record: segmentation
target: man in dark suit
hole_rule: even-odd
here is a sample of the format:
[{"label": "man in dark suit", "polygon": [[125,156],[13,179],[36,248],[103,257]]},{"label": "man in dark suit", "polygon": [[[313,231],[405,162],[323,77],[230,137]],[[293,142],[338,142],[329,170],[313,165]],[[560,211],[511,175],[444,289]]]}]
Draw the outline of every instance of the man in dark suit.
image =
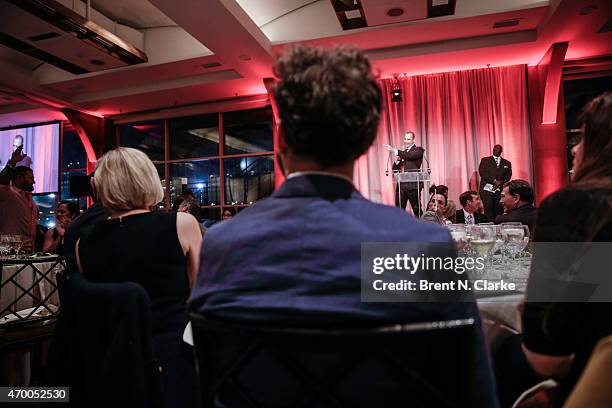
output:
[{"label": "man in dark suit", "polygon": [[516,179],[504,184],[501,194],[500,202],[504,209],[504,213],[497,216],[494,221],[496,225],[506,222],[520,222],[524,225],[527,225],[531,231],[538,210],[533,206],[534,198],[534,191],[530,184],[524,180]]},{"label": "man in dark suit", "polygon": [[[231,218],[210,228],[202,246],[199,272],[191,297],[190,308],[213,318],[295,325],[355,325],[469,318],[476,319],[478,328],[474,344],[478,357],[476,376],[483,386],[478,392],[482,406],[496,406],[477,307],[473,301],[446,303],[361,302],[361,244],[368,242],[418,242],[426,255],[435,251],[433,242],[453,246],[448,230],[432,223],[423,222],[397,208],[374,203],[363,197],[354,187],[352,178],[355,160],[366,152],[376,137],[381,107],[381,92],[367,59],[358,50],[296,48],[280,59],[275,69],[281,77],[273,92],[280,116],[278,152],[279,165],[288,178],[270,197],[260,200]],[[454,250],[444,250],[447,255],[454,256]],[[291,405],[286,401],[278,405]]]},{"label": "man in dark suit", "polygon": [[502,186],[511,179],[512,173],[511,161],[501,158],[502,150],[502,146],[498,144],[494,146],[492,156],[482,158],[479,166],[480,182],[480,196],[483,202],[485,210],[485,215],[492,220],[503,211],[499,203]]},{"label": "man in dark suit", "polygon": [[[404,145],[402,149],[393,148],[389,146],[388,148],[395,156],[395,160],[392,167],[393,171],[404,171],[421,170],[424,152],[424,148],[420,147],[415,144],[415,134],[411,131],[407,131],[404,137]],[[401,183],[401,191],[398,190],[398,186],[396,184],[395,204],[399,207],[405,209],[409,200],[415,217],[422,213],[419,197],[419,191],[424,185],[414,182]]]},{"label": "man in dark suit", "polygon": [[484,215],[477,212],[477,210],[481,204],[481,200],[476,191],[470,190],[460,194],[459,199],[462,209],[456,211],[456,223],[461,224],[466,224],[471,225],[489,222],[489,219]]}]

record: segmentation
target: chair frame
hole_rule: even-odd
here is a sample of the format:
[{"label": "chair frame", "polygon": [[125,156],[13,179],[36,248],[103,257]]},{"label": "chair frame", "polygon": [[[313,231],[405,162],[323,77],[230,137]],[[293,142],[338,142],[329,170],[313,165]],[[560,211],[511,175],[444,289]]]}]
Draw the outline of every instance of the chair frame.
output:
[{"label": "chair frame", "polygon": [[[404,367],[386,350],[372,351],[358,345],[382,336],[420,334],[435,331],[466,331],[466,335],[471,336],[475,335],[475,319],[469,319],[403,324],[395,324],[371,327],[357,327],[337,328],[273,326],[248,322],[222,321],[191,312],[191,322],[193,327],[197,367],[200,378],[202,395],[207,393],[212,399],[225,384],[230,384],[240,395],[246,407],[261,407],[246,390],[236,381],[235,376],[260,350],[265,349],[271,352],[276,361],[289,371],[305,390],[295,407],[309,407],[318,399],[334,407],[346,407],[332,392],[332,388],[338,383],[360,362],[362,357],[367,354],[376,354],[389,368],[397,373],[399,378],[406,378],[403,382],[410,390],[418,387],[436,400],[436,407],[454,407],[465,406],[462,402],[450,400],[444,393],[409,367]],[[350,339],[351,343],[343,348],[347,355],[322,377],[317,378],[311,373],[287,351],[283,350],[288,342],[282,340],[297,338],[312,347],[320,344],[324,347],[334,340]],[[212,378],[207,367],[216,364],[215,356],[209,355],[204,344],[206,337],[200,330],[207,332],[221,332],[254,339],[216,378]],[[466,374],[468,381],[474,382],[475,358],[475,351],[470,342],[465,351],[469,363]],[[474,404],[475,394],[472,386],[469,393],[470,406]],[[290,342],[289,349],[294,346],[296,342]],[[410,393],[417,397],[419,393]]]}]

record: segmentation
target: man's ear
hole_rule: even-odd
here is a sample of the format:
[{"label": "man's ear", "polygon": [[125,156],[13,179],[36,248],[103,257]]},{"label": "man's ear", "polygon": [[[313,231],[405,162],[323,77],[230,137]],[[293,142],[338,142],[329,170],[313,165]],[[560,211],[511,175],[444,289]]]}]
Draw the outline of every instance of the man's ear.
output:
[{"label": "man's ear", "polygon": [[288,149],[285,139],[285,133],[282,125],[279,119],[277,128],[278,140],[278,152],[284,155],[287,153],[287,149]]}]

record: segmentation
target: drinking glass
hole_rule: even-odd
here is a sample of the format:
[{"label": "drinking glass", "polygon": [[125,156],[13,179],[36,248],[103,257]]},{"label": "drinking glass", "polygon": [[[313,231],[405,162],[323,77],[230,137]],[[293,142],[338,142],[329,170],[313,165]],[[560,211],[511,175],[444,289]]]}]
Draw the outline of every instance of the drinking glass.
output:
[{"label": "drinking glass", "polygon": [[491,265],[490,258],[490,254],[495,244],[496,237],[495,234],[495,225],[486,225],[478,224],[476,225],[470,226],[471,236],[471,240],[470,245],[473,251],[479,256],[485,259],[485,265],[490,268]]},{"label": "drinking glass", "polygon": [[20,235],[13,235],[13,240],[12,245],[13,249],[15,252],[15,258],[19,257],[20,252],[23,245],[23,237]]},{"label": "drinking glass", "polygon": [[522,251],[524,243],[523,240],[525,236],[525,229],[523,225],[509,224],[502,224],[501,229],[503,239],[506,247],[512,259],[513,260],[520,251]]},{"label": "drinking glass", "polygon": [[448,226],[449,230],[452,238],[456,245],[456,247],[459,252],[463,252],[466,248],[467,244],[467,232],[465,224],[452,224]]},{"label": "drinking glass", "polygon": [[0,235],[0,257],[3,258],[7,258],[9,257],[10,249],[10,240],[8,235]]}]

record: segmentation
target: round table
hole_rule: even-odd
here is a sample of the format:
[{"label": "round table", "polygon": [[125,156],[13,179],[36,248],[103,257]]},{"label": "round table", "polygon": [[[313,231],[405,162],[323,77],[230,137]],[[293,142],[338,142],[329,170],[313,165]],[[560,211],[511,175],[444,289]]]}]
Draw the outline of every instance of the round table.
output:
[{"label": "round table", "polygon": [[66,267],[65,259],[60,256],[45,256],[47,257],[8,259],[0,260],[1,277],[0,284],[0,327],[24,323],[29,323],[35,320],[43,320],[56,317],[59,309],[59,297],[57,291],[56,274],[65,271]]}]

